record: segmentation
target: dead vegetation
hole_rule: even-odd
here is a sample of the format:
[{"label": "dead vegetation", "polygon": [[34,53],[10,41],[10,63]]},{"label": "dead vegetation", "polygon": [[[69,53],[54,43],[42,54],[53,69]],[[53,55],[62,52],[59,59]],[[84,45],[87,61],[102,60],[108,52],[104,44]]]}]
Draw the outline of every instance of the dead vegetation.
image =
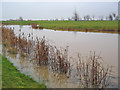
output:
[{"label": "dead vegetation", "polygon": [[[57,72],[61,73],[65,73],[66,75],[68,72],[70,76],[71,70],[70,59],[68,55],[68,47],[64,49],[58,49],[57,47],[50,45],[44,37],[41,39],[36,38],[36,41],[33,41],[33,39],[29,40],[29,39],[24,38],[24,33],[19,35],[19,37],[15,36],[14,31],[15,30],[9,29],[2,27],[2,40],[3,46],[7,48],[11,53],[12,51],[14,55],[15,54],[19,52],[21,56],[28,56],[33,57],[36,62],[37,66],[45,65],[49,66],[51,70]],[[77,76],[78,76],[82,85],[82,87],[86,87],[86,88],[90,87],[99,88],[104,88],[109,86],[109,82],[111,74],[111,71],[112,67],[104,68],[102,65],[101,61],[101,57],[94,54],[90,54],[90,55],[88,58],[87,62],[83,62],[85,61],[78,55],[79,62],[77,62],[77,66],[76,68],[77,72]],[[30,37],[33,35],[29,34],[28,37]],[[69,75],[68,79],[70,77]]]},{"label": "dead vegetation", "polygon": [[67,48],[63,49],[59,49],[55,47],[52,47],[51,45],[49,59],[50,65],[53,71],[55,71],[67,73],[68,72],[70,68],[70,64],[68,56],[68,52],[67,54],[68,50]]},{"label": "dead vegetation", "polygon": [[41,40],[40,42],[37,38],[37,40],[35,48],[35,56],[38,61],[38,64],[41,65],[47,65],[48,63],[49,49],[49,44],[48,46],[45,40],[45,38],[44,36]]},{"label": "dead vegetation", "polygon": [[30,24],[32,25],[32,28],[37,29],[43,29],[43,27],[38,25],[39,24],[34,23]]},{"label": "dead vegetation", "polygon": [[77,65],[78,76],[79,76],[81,84],[83,85],[81,86],[88,88],[88,87],[93,88],[105,88],[109,86],[110,82],[110,77],[112,74],[112,66],[109,67],[109,66],[105,68],[105,67],[102,66],[103,64],[101,60],[103,59],[101,57],[96,55],[94,51],[94,53],[90,53],[89,57],[87,58],[87,62],[83,61],[80,56],[78,56],[79,58],[79,63]]}]

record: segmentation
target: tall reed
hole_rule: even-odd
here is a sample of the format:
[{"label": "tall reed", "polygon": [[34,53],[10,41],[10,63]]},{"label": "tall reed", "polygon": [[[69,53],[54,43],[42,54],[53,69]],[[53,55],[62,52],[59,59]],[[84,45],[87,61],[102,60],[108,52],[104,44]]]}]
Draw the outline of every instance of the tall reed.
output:
[{"label": "tall reed", "polygon": [[[71,78],[72,65],[71,67],[71,64],[70,59],[68,53],[68,47],[60,49],[55,46],[49,44],[46,39],[44,35],[44,37],[40,39],[36,38],[36,39],[34,42],[32,35],[32,34],[27,35],[28,39],[26,38],[25,37],[23,32],[21,35],[21,31],[19,36],[15,36],[14,31],[14,30],[2,27],[2,40],[3,46],[9,49],[10,48],[12,48],[11,51],[14,50],[22,56],[26,56],[33,57],[36,62],[37,66],[45,65],[50,67],[51,70],[55,72],[63,73],[68,74],[68,72]],[[85,60],[87,60],[87,62],[84,61],[78,53],[78,58],[79,60],[75,69],[77,70],[77,74],[80,80],[81,85],[86,88],[90,87],[99,88],[104,88],[109,86],[110,79],[112,68],[113,67],[103,67],[102,62],[102,58],[94,53],[90,53],[89,57]],[[28,38],[32,37],[32,39],[30,39]]]},{"label": "tall reed", "polygon": [[95,88],[103,88],[108,87],[110,83],[109,84],[110,80],[110,77],[112,73],[112,66],[108,67],[104,67],[102,66],[103,64],[101,60],[103,59],[101,57],[96,55],[95,52],[94,53],[90,53],[89,58],[88,56],[87,62],[83,61],[79,55],[79,63],[77,65],[77,69],[81,84],[83,85],[81,86],[88,88],[88,87]]}]

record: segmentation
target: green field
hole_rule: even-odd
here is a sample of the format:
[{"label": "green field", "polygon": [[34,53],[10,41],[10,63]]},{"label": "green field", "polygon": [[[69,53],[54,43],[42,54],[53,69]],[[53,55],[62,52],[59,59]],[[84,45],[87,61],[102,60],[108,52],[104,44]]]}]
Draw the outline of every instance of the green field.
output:
[{"label": "green field", "polygon": [[8,58],[4,58],[6,57],[0,55],[0,62],[2,58],[2,88],[44,88],[45,90],[46,86],[44,84],[40,84],[35,81],[31,78],[30,77],[30,76],[20,73],[20,71],[18,71],[16,67],[14,67],[12,63],[9,63],[11,62],[6,59]]},{"label": "green field", "polygon": [[44,28],[58,30],[63,30],[78,31],[83,31],[87,29],[89,30],[87,31],[112,31],[117,32],[118,30],[118,21],[4,21],[1,23],[5,23],[13,25],[17,24],[18,25],[30,25],[31,23],[35,23]]}]

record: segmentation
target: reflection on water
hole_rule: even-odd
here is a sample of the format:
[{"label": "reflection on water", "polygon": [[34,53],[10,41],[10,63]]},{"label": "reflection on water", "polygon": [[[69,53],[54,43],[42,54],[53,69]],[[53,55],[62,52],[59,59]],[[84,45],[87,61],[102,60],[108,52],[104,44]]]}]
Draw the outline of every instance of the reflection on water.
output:
[{"label": "reflection on water", "polygon": [[[95,51],[99,54],[100,53],[102,57],[105,62],[105,64],[109,64],[114,66],[114,73],[116,77],[118,72],[118,67],[118,35],[116,34],[94,33],[76,32],[58,31],[51,30],[45,29],[41,30],[37,29],[37,30],[31,28],[31,26],[22,26],[22,27],[18,25],[11,25],[5,27],[12,28],[14,27],[14,31],[16,36],[19,36],[20,32],[23,33],[28,38],[29,33],[32,33],[34,41],[38,36],[40,38],[44,36],[47,38],[50,43],[58,47],[64,47],[69,46],[69,52],[68,50],[69,55],[75,58],[77,57],[77,53],[83,54],[81,55],[83,56],[87,56],[91,50],[94,51]],[[35,80],[39,82],[43,82],[49,87],[53,87],[57,88],[62,87],[80,87],[79,79],[72,78],[74,77],[74,75],[70,78],[66,77],[68,76],[64,74],[60,74],[52,73],[51,72],[48,67],[44,66],[40,66],[38,70],[34,63],[35,60],[27,60],[30,58],[21,58],[19,54],[17,54],[15,59],[9,58],[20,71],[21,69],[21,72],[31,75]],[[117,82],[117,80],[114,81]],[[29,39],[31,39],[30,37]],[[75,60],[77,59],[73,59]]]},{"label": "reflection on water", "polygon": [[5,53],[7,58],[15,65],[13,66],[16,66],[21,72],[31,76],[32,78],[33,76],[33,79],[40,83],[44,83],[48,86],[46,87],[55,88],[62,88],[60,87],[67,88],[78,88],[80,87],[80,83],[79,80],[75,80],[75,78],[71,79],[73,78],[68,78],[66,74],[62,73],[59,73],[53,72],[48,68],[50,67],[45,66],[41,66],[37,67],[35,63],[36,63],[35,60],[31,60],[28,58],[24,58],[20,57],[20,54],[17,54],[15,58],[12,54],[11,54],[6,51]]}]

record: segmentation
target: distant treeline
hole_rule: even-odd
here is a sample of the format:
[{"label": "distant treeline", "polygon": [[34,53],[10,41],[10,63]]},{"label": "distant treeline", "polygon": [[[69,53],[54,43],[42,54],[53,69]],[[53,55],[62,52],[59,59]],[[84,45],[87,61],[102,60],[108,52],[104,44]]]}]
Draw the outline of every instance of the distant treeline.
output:
[{"label": "distant treeline", "polygon": [[[63,19],[54,18],[56,19],[48,19],[50,20],[47,19],[43,21],[56,21],[61,20],[65,21],[63,20],[74,21],[91,21],[98,20],[102,21],[105,20],[110,21],[114,21],[112,20],[116,21],[120,20],[120,18],[116,13],[112,13],[107,16],[108,17],[102,16],[96,17],[98,16],[92,15],[93,16],[89,15],[89,14],[82,17],[81,18],[75,9],[75,13],[74,11],[73,16],[66,19],[61,18]],[[30,19],[24,20],[23,17],[20,16],[19,19],[10,19],[6,21],[30,21],[33,19]],[[40,20],[41,20],[41,19],[40,18]]]},{"label": "distant treeline", "polygon": [[110,14],[106,17],[102,16],[96,17],[95,15],[91,16],[89,14],[84,16],[82,19],[77,12],[76,13],[76,9],[74,13],[73,12],[73,17],[72,18],[68,18],[68,20],[80,21],[81,20],[87,21],[92,20],[102,20],[100,21],[105,20],[109,20],[110,21],[117,20],[115,21],[120,20],[120,18],[116,15],[118,14],[112,13]]}]

